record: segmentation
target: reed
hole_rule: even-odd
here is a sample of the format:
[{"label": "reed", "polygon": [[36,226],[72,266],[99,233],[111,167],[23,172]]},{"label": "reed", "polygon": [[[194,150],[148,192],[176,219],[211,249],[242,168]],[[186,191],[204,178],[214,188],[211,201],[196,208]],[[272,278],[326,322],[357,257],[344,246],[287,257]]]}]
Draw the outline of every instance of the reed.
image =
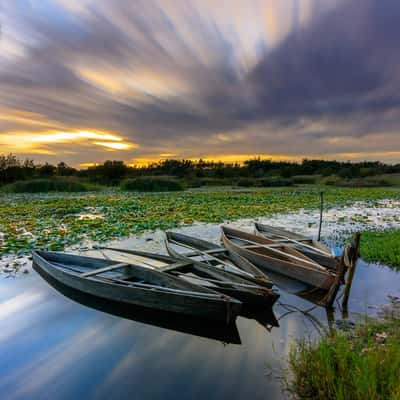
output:
[{"label": "reed", "polygon": [[398,319],[391,318],[382,322],[374,322],[368,321],[364,324],[358,326],[354,332],[336,332],[332,335],[327,335],[318,342],[304,339],[291,349],[289,361],[293,374],[293,379],[289,384],[289,389],[292,394],[299,399],[354,400],[372,399],[377,400],[400,399],[400,381],[399,377],[400,365],[400,323]]},{"label": "reed", "polygon": [[361,252],[363,259],[373,262],[377,262],[385,264],[395,268],[400,269],[400,229],[393,230],[373,231],[366,231],[362,233],[361,248]]}]

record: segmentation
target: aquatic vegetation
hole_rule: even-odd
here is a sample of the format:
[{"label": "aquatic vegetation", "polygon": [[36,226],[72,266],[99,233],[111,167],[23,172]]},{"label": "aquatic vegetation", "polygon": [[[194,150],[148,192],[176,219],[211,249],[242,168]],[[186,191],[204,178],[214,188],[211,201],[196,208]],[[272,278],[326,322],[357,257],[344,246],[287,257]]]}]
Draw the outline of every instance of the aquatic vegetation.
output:
[{"label": "aquatic vegetation", "polygon": [[399,377],[400,361],[400,320],[395,318],[388,318],[383,321],[368,321],[364,324],[357,326],[354,331],[346,332],[335,332],[322,338],[319,342],[307,340],[303,340],[291,349],[289,362],[293,373],[293,380],[289,385],[289,389],[297,398],[304,399],[360,400],[369,399],[384,400],[399,399],[400,393],[400,381]]},{"label": "aquatic vegetation", "polygon": [[[316,209],[319,205],[319,187],[309,189],[282,189],[278,188],[237,191],[217,190],[211,191],[160,193],[150,193],[106,192],[73,194],[5,195],[0,196],[0,254],[27,252],[35,248],[58,250],[88,240],[98,242],[114,239],[147,230],[165,229],[184,224],[191,224],[196,221],[220,223],[229,220],[269,215],[303,209]],[[400,198],[400,189],[342,189],[330,188],[325,193],[325,207],[344,206],[352,204],[356,201],[367,201],[371,204],[379,205],[378,201],[387,198]]]},{"label": "aquatic vegetation", "polygon": [[375,262],[379,262],[400,269],[400,230],[395,230],[374,231],[363,231],[361,243],[361,253],[363,258],[368,261]]}]

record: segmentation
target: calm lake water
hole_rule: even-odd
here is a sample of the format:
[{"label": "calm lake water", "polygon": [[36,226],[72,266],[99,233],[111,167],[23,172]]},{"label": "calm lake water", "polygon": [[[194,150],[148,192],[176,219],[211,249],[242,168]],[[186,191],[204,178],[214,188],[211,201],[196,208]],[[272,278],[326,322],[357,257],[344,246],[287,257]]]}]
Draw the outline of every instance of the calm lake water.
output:
[{"label": "calm lake water", "polygon": [[[185,318],[179,320],[163,315],[133,309],[128,312],[113,304],[106,310],[101,302],[74,297],[73,293],[61,292],[50,285],[32,269],[29,274],[0,279],[0,399],[189,399],[193,398],[212,399],[230,398],[277,399],[286,398],[279,378],[283,376],[288,352],[295,339],[316,336],[321,329],[328,329],[328,320],[325,310],[319,307],[310,312],[312,319],[296,309],[306,310],[312,307],[311,303],[281,290],[281,297],[274,308],[275,317],[279,320],[279,327],[265,327],[255,320],[242,317],[237,318],[236,326],[224,331],[209,322],[196,323]],[[350,318],[356,318],[354,313],[375,312],[368,306],[387,303],[387,294],[400,295],[400,274],[385,267],[364,264],[361,260],[358,265],[350,301]],[[338,309],[334,317],[337,321],[342,318]]]}]

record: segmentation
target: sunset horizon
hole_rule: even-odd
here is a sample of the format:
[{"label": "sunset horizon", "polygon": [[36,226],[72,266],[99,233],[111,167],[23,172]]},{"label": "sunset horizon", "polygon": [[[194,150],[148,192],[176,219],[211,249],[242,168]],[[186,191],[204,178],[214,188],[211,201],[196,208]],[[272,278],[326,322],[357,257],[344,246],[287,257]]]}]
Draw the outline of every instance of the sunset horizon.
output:
[{"label": "sunset horizon", "polygon": [[376,160],[389,163],[400,162],[398,88],[396,37],[400,34],[396,19],[400,14],[400,5],[395,1],[360,0],[344,1],[287,0],[271,3],[256,0],[250,5],[239,0],[234,7],[226,7],[223,2],[182,2],[158,1],[127,3],[123,1],[80,1],[46,0],[42,2],[3,2],[1,7],[0,68],[0,154],[12,153],[41,162],[57,163],[62,160],[74,166],[113,159],[141,164],[164,159],[166,153],[177,159],[205,159],[237,161],[257,156],[279,160],[323,159],[347,161]]}]

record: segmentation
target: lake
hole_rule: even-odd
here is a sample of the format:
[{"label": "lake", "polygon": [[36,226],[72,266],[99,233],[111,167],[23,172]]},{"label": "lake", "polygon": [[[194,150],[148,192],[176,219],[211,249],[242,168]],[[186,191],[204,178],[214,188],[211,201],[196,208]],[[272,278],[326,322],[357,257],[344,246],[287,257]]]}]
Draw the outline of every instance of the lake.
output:
[{"label": "lake", "polygon": [[[286,397],[282,390],[288,352],[294,340],[304,337],[316,337],[319,332],[329,327],[326,311],[292,294],[281,291],[281,296],[273,310],[280,326],[266,327],[254,319],[239,317],[235,326],[225,331],[212,322],[192,321],[185,317],[179,319],[134,309],[130,313],[114,304],[104,311],[104,304],[92,298],[83,298],[53,287],[29,267],[30,273],[0,280],[0,398],[5,399],[127,399],[202,398],[213,399],[228,398],[232,399],[259,398],[281,399]],[[400,295],[400,274],[386,267],[369,264],[359,261],[350,299],[350,318],[357,319],[357,313],[374,313],[375,309],[368,306],[387,303],[387,294]],[[342,319],[338,309],[333,319]],[[312,308],[309,316],[301,312]]]}]

